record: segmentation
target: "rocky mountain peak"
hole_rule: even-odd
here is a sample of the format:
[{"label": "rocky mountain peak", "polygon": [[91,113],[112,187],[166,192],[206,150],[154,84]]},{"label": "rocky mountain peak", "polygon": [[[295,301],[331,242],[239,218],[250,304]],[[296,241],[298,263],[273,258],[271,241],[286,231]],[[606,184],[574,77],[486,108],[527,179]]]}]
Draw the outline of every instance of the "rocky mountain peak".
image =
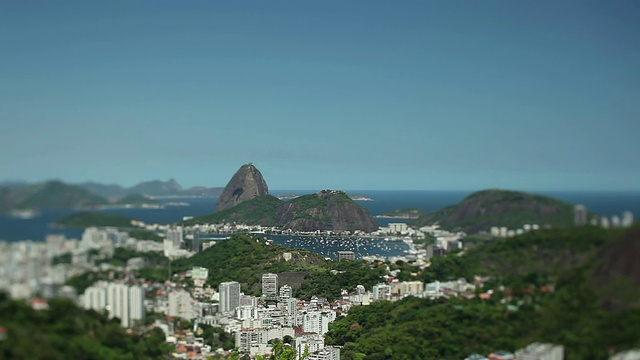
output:
[{"label": "rocky mountain peak", "polygon": [[268,194],[268,187],[261,173],[253,164],[249,163],[244,165],[236,172],[227,185],[218,199],[215,210],[216,212],[230,208],[242,202],[258,197],[258,196]]}]

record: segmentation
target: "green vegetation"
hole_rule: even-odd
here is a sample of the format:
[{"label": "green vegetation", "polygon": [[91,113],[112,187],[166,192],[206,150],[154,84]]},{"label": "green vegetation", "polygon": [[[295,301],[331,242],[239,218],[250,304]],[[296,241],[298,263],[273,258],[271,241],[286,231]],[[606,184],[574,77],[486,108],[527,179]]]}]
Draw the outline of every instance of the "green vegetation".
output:
[{"label": "green vegetation", "polygon": [[72,260],[72,255],[71,253],[67,253],[54,257],[52,260],[52,265],[65,264],[71,264]]},{"label": "green vegetation", "polygon": [[66,299],[53,299],[49,301],[49,310],[36,311],[23,302],[9,300],[5,295],[0,295],[0,325],[7,329],[7,339],[0,342],[0,358],[7,359],[154,359],[166,357],[171,349],[164,341],[164,334],[159,328],[142,335],[127,334],[117,319],[109,320],[105,315],[92,311],[82,310]]},{"label": "green vegetation", "polygon": [[225,350],[230,350],[234,349],[235,345],[235,339],[233,335],[224,331],[221,327],[207,325],[205,324],[199,324],[198,327],[202,330],[202,334],[200,335],[204,340],[205,344],[210,345],[214,349],[222,348]]},{"label": "green vegetation", "polygon": [[[193,266],[201,266],[209,269],[209,283],[216,286],[221,282],[232,281],[237,281],[242,284],[243,290],[248,293],[259,294],[262,273],[274,272],[272,273],[295,270],[305,270],[324,265],[325,261],[321,256],[306,250],[297,250],[289,249],[279,245],[267,245],[264,240],[246,235],[234,235],[229,239],[221,241],[214,246],[187,259],[178,259],[172,263],[173,271],[183,271],[189,269]],[[286,262],[281,255],[285,252],[292,253],[292,259]]]},{"label": "green vegetation", "polygon": [[332,221],[329,215],[329,208],[331,204],[342,206],[346,204],[352,204],[355,206],[359,206],[356,202],[351,199],[345,192],[324,190],[319,193],[310,194],[297,197],[288,202],[288,207],[296,209],[291,219],[288,219],[288,222],[293,222],[300,219],[312,220],[330,225]]},{"label": "green vegetation", "polygon": [[91,286],[96,282],[101,280],[106,281],[110,281],[108,272],[86,272],[81,274],[71,277],[66,280],[65,285],[68,285],[72,287],[76,290],[77,294],[82,294],[87,288]]},{"label": "green vegetation", "polygon": [[[513,351],[535,341],[564,344],[566,360],[607,358],[610,347],[622,350],[640,347],[640,297],[637,284],[627,279],[622,288],[597,288],[594,267],[601,263],[617,264],[617,259],[602,259],[603,249],[620,242],[622,231],[611,231],[589,227],[536,232],[480,246],[463,253],[434,259],[423,275],[424,281],[444,281],[461,277],[471,279],[474,274],[491,275],[494,280],[485,283],[485,290],[502,284],[508,287],[504,292],[497,291],[489,300],[471,299],[430,300],[410,298],[394,303],[375,303],[370,306],[352,308],[348,316],[331,324],[326,339],[327,344],[342,345],[344,359],[356,359],[364,356],[368,359],[461,359],[473,353],[486,353],[501,349]],[[603,303],[603,295],[608,300],[614,299],[623,300],[630,306],[609,310]]]},{"label": "green vegetation", "polygon": [[136,252],[136,251],[121,247],[117,247],[114,252],[114,256],[110,259],[106,259],[97,263],[108,263],[115,266],[120,266],[124,267],[129,259],[138,257],[145,260],[145,265],[149,267],[160,267],[168,265],[168,259],[162,253],[156,252]]},{"label": "green vegetation", "polygon": [[564,344],[566,360],[605,359],[611,346],[620,350],[640,347],[640,339],[637,335],[640,330],[640,310],[636,309],[619,312],[608,312],[597,306],[597,295],[589,288],[589,282],[583,271],[577,270],[567,273],[558,283],[557,292],[544,294],[538,292],[510,301],[508,305],[514,305],[515,311],[500,303],[495,296],[486,302],[478,299],[464,301],[455,299],[431,301],[426,299],[408,298],[396,303],[380,302],[364,307],[352,307],[348,316],[330,324],[330,330],[326,337],[326,344],[343,345],[343,359],[355,359],[363,355],[368,359],[461,359],[473,353],[487,353],[501,349],[514,351],[536,341]]},{"label": "green vegetation", "polygon": [[340,295],[342,288],[352,292],[357,285],[362,285],[369,289],[381,282],[381,278],[386,272],[384,266],[369,266],[365,261],[344,261],[342,262],[328,262],[324,268],[309,273],[300,287],[294,295],[298,298],[309,300],[314,295],[320,297],[325,297],[331,302]]},{"label": "green vegetation", "polygon": [[[238,281],[242,286],[245,293],[259,294],[262,273],[281,273],[289,271],[309,273],[295,296],[308,299],[313,295],[323,296],[332,299],[339,297],[341,288],[353,290],[358,283],[369,287],[378,282],[384,270],[380,268],[370,268],[365,262],[343,262],[339,263],[326,260],[321,256],[310,251],[299,249],[291,249],[278,245],[267,245],[264,240],[246,235],[235,235],[229,239],[221,241],[214,246],[187,259],[178,259],[172,263],[172,271],[184,271],[193,266],[201,266],[209,269],[209,283],[215,286],[222,282],[231,281]],[[286,262],[281,255],[285,252],[291,253],[292,259]],[[332,270],[338,271],[336,275],[331,274]]]},{"label": "green vegetation", "polygon": [[117,201],[116,204],[127,205],[139,206],[146,205],[158,205],[159,203],[158,201],[141,194],[130,194]]},{"label": "green vegetation", "polygon": [[266,226],[276,226],[276,213],[277,209],[284,201],[270,195],[261,195],[260,197],[245,201],[231,208],[188,220],[182,223],[185,225],[190,225],[206,223],[239,223],[252,224]]},{"label": "green vegetation", "polygon": [[78,227],[82,228],[91,227],[131,227],[134,219],[126,216],[114,214],[110,214],[98,212],[82,212],[78,213],[72,214],[56,221],[56,225],[70,227]]},{"label": "green vegetation", "polygon": [[145,230],[139,229],[130,229],[132,230],[127,230],[127,234],[128,233],[130,237],[140,240],[150,240],[158,242],[162,242],[163,238],[157,234],[153,232]]},{"label": "green vegetation", "polygon": [[278,226],[296,231],[309,231],[322,230],[345,231],[353,231],[357,230],[370,231],[376,230],[378,226],[367,210],[351,199],[346,193],[339,191],[324,190],[317,193],[301,196],[290,201],[281,206],[278,210]]},{"label": "green vegetation", "polygon": [[183,225],[191,225],[207,223],[242,223],[251,225],[274,226],[296,230],[307,231],[311,228],[325,230],[364,230],[371,231],[377,229],[377,224],[367,211],[350,198],[346,193],[339,191],[331,191],[325,190],[318,193],[301,196],[286,202],[270,195],[262,195],[256,198],[245,201],[233,207],[207,215],[184,221]]},{"label": "green vegetation", "polygon": [[459,204],[446,207],[437,211],[424,214],[410,224],[416,227],[437,223],[444,229],[455,230],[461,230],[469,232],[488,231],[491,226],[504,226],[511,229],[521,228],[524,224],[539,224],[540,226],[565,227],[572,224],[572,206],[550,197],[529,194],[520,192],[497,190],[485,190],[470,195]]},{"label": "green vegetation", "polygon": [[595,227],[575,227],[569,228],[535,231],[512,238],[499,240],[470,249],[462,256],[452,255],[445,257],[437,257],[432,260],[432,265],[424,271],[423,276],[425,281],[458,279],[462,277],[472,281],[473,275],[480,274],[496,276],[506,285],[512,285],[526,277],[533,278],[534,276],[542,280],[555,281],[566,271],[584,264],[593,258],[598,250],[607,243],[612,241],[621,235],[621,231],[607,230]]}]

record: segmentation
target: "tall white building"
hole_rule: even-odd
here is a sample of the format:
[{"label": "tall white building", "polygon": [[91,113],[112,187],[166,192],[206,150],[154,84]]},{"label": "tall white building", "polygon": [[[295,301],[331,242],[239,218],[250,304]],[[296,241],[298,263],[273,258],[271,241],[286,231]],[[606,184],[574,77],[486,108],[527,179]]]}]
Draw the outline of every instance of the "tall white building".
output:
[{"label": "tall white building", "polygon": [[588,224],[587,223],[587,218],[588,214],[587,209],[584,205],[579,204],[574,206],[574,225],[580,226]]},{"label": "tall white building", "polygon": [[168,296],[169,309],[168,310],[168,315],[178,317],[189,320],[193,318],[193,300],[190,293],[183,289],[178,289],[170,292]]},{"label": "tall white building", "polygon": [[145,317],[145,308],[144,304],[145,294],[145,290],[140,286],[129,286],[129,316],[130,322],[129,326],[133,325],[135,321],[143,320]]},{"label": "tall white building", "polygon": [[235,282],[224,282],[219,285],[220,307],[220,313],[234,313],[236,308],[240,303],[240,283],[233,281]]},{"label": "tall white building", "polygon": [[271,273],[267,273],[262,275],[262,296],[266,298],[273,299],[277,299],[278,295],[278,275]]},{"label": "tall white building", "polygon": [[107,287],[100,283],[87,288],[84,293],[84,309],[91,309],[101,313],[101,312],[105,311],[106,305],[107,305],[106,288]]},{"label": "tall white building", "polygon": [[281,301],[285,301],[290,298],[292,297],[292,288],[288,285],[286,284],[281,287],[280,288],[279,293],[279,297]]},{"label": "tall white building", "polygon": [[179,249],[182,247],[183,239],[183,231],[182,227],[178,227],[171,229],[167,230],[166,235],[166,239],[170,241],[171,241],[172,245],[173,245],[173,249]]},{"label": "tall white building", "polygon": [[303,332],[308,333],[315,333],[320,335],[324,335],[328,330],[329,323],[336,319],[336,313],[332,311],[324,312],[313,311],[303,315],[303,325],[302,323]]},{"label": "tall white building", "polygon": [[624,211],[622,217],[622,226],[626,228],[627,227],[629,227],[633,225],[634,219],[633,213],[630,211]]},{"label": "tall white building", "polygon": [[125,284],[115,283],[106,283],[100,282],[84,290],[84,309],[92,309],[101,312],[106,310],[108,314],[109,318],[119,317],[122,327],[131,327],[135,321],[144,319],[145,315],[144,300],[145,296],[145,292],[143,288],[139,286],[129,286]]},{"label": "tall white building", "polygon": [[129,326],[129,290],[127,285],[116,283],[109,283],[107,287],[107,310],[108,308],[110,318],[117,317],[121,320],[122,327],[126,327]]},{"label": "tall white building", "polygon": [[90,227],[85,229],[83,233],[82,238],[79,244],[79,248],[82,250],[99,249],[105,245],[108,241],[108,237],[106,231],[100,230],[94,227]]}]

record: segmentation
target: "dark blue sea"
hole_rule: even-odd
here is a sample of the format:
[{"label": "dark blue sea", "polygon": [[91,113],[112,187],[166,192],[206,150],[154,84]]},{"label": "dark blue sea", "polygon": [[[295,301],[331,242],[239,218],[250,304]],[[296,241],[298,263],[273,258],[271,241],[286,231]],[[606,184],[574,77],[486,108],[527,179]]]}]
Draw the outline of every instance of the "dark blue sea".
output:
[{"label": "dark blue sea", "polygon": [[[473,191],[360,191],[356,190],[347,192],[352,195],[362,195],[373,199],[373,201],[359,201],[359,203],[368,209],[373,216],[397,209],[406,208],[418,208],[428,211],[432,211],[460,202]],[[11,241],[29,240],[36,241],[44,241],[46,234],[63,234],[71,238],[77,238],[82,234],[82,229],[62,229],[52,226],[53,222],[74,212],[71,210],[46,210],[40,212],[37,216],[27,219],[22,219],[6,215],[0,215],[0,240]],[[580,203],[586,206],[590,212],[609,216],[619,214],[626,210],[632,211],[636,218],[640,215],[640,192],[535,192],[544,195],[548,195],[572,204]],[[157,209],[135,208],[107,209],[98,211],[108,213],[122,214],[149,223],[156,223],[167,224],[183,220],[183,216],[198,216],[211,213],[218,198],[210,198],[176,198],[160,199],[161,203],[180,202],[188,203],[188,206],[167,206]],[[294,194],[301,195],[311,193],[316,191],[295,191],[282,190],[270,192],[276,196],[283,194]],[[381,226],[400,220],[377,219]]]}]

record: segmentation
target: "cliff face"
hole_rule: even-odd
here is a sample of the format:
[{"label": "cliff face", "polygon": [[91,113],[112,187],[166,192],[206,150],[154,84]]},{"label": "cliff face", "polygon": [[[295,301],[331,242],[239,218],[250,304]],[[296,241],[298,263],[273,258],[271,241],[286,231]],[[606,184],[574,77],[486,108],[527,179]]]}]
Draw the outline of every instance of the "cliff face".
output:
[{"label": "cliff face", "polygon": [[621,239],[608,244],[600,249],[596,257],[595,267],[592,272],[594,283],[603,298],[603,306],[614,309],[639,308],[640,306],[640,225],[636,224],[637,225],[625,232]]},{"label": "cliff face", "polygon": [[343,192],[326,190],[318,193],[302,196],[285,203],[278,207],[276,215],[276,221],[281,228],[297,231],[313,231],[317,230],[342,231],[350,231],[361,230],[367,232],[375,231],[378,227],[377,223],[367,210],[350,199],[348,195]]},{"label": "cliff face", "polygon": [[229,182],[218,199],[215,210],[216,212],[228,209],[240,203],[257,197],[263,195],[268,194],[268,188],[266,183],[259,170],[251,164],[246,164],[241,167],[234,175]]}]

